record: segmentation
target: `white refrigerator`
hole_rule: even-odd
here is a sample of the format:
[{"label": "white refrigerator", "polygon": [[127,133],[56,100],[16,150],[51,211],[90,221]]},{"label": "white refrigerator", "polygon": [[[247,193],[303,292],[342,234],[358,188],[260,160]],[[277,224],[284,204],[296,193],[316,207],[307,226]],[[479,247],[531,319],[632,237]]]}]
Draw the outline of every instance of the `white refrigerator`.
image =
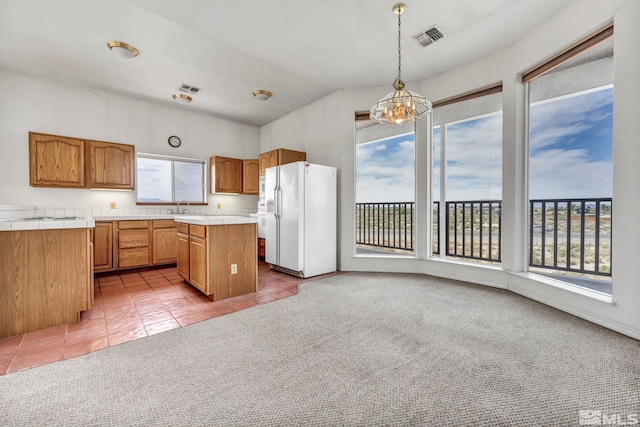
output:
[{"label": "white refrigerator", "polygon": [[265,260],[275,269],[304,278],[336,271],[337,258],[337,168],[307,163],[300,161],[266,169],[265,188],[266,214],[266,249]]}]

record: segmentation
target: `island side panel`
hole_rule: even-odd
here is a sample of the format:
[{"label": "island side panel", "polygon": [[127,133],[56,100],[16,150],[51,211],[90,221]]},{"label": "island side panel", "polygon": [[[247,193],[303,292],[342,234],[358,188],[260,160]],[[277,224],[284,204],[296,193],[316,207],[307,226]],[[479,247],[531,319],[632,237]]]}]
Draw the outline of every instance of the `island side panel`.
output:
[{"label": "island side panel", "polygon": [[47,230],[12,231],[0,232],[0,252],[9,256],[2,256],[0,262],[0,338],[33,331],[63,324],[76,323],[79,319],[79,312],[90,307],[90,264],[89,229],[53,229]]},{"label": "island side panel", "polygon": [[[209,248],[209,290],[215,301],[250,293],[257,291],[258,275],[257,246],[257,223],[236,224],[208,226],[207,237]],[[237,264],[237,274],[231,274],[231,264]]]}]

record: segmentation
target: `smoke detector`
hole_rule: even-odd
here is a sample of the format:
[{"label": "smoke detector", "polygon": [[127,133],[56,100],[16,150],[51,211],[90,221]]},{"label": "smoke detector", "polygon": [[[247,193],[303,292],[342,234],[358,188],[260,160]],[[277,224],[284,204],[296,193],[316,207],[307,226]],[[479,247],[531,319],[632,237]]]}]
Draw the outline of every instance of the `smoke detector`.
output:
[{"label": "smoke detector", "polygon": [[435,25],[411,37],[417,43],[423,47],[425,47],[447,36],[437,25]]}]

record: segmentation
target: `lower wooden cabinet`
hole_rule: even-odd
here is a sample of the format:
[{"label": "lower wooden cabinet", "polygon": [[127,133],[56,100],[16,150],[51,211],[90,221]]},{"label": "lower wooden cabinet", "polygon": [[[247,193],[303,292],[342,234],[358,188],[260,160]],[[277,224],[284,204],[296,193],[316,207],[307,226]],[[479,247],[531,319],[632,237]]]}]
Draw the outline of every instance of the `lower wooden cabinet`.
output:
[{"label": "lower wooden cabinet", "polygon": [[258,238],[258,257],[264,259],[266,255],[266,240],[263,238]]},{"label": "lower wooden cabinet", "polygon": [[96,221],[92,236],[94,259],[93,263],[95,272],[108,271],[112,270],[114,266],[113,263],[113,221]]},{"label": "lower wooden cabinet", "polygon": [[160,220],[131,220],[109,221],[97,221],[93,233],[94,255],[94,271],[101,272],[176,263],[178,248],[176,222],[170,218]]},{"label": "lower wooden cabinet", "polygon": [[178,274],[195,287],[213,300],[224,299],[257,291],[257,224],[244,224],[212,225],[206,226],[180,223],[178,227]]},{"label": "lower wooden cabinet", "polygon": [[152,220],[152,262],[154,265],[161,264],[175,263],[177,260],[177,230],[175,221],[171,220]]},{"label": "lower wooden cabinet", "polygon": [[199,237],[191,236],[189,238],[189,282],[203,293],[207,293],[207,251],[205,239]]},{"label": "lower wooden cabinet", "polygon": [[88,227],[74,229],[57,229],[10,231],[0,231],[0,311],[0,339],[63,324],[77,323],[80,319],[80,312],[91,308],[93,301],[93,295],[90,239],[91,231]]},{"label": "lower wooden cabinet", "polygon": [[148,220],[126,220],[117,222],[116,236],[115,241],[116,257],[116,269],[120,269],[147,266],[151,264],[151,231]]},{"label": "lower wooden cabinet", "polygon": [[178,224],[177,243],[177,273],[186,280],[189,281],[190,273],[190,249],[189,242],[188,225],[184,224]]}]

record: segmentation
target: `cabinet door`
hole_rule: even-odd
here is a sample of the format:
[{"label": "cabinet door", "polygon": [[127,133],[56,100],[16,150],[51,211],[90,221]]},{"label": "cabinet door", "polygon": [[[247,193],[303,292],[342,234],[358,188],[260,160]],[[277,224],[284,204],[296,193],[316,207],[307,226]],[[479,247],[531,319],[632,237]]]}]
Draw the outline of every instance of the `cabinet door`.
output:
[{"label": "cabinet door", "polygon": [[180,276],[184,279],[188,281],[190,280],[190,269],[189,236],[185,234],[179,233],[177,235],[177,271]]},{"label": "cabinet door", "polygon": [[287,164],[298,161],[306,161],[306,153],[302,152],[284,149],[280,149],[279,158],[279,165]]},{"label": "cabinet door", "polygon": [[190,236],[189,249],[189,282],[203,293],[208,294],[207,289],[207,277],[208,259],[206,253],[206,240],[197,237]]},{"label": "cabinet door", "polygon": [[243,182],[243,194],[259,194],[259,160],[243,160],[243,169],[244,173]]},{"label": "cabinet door", "polygon": [[177,259],[178,242],[177,241],[177,228],[160,228],[153,230],[152,249],[153,247],[153,264],[160,264],[175,263]]},{"label": "cabinet door", "polygon": [[95,222],[95,226],[93,230],[94,266],[94,272],[113,270],[113,222]]},{"label": "cabinet door", "polygon": [[268,153],[261,153],[259,156],[259,175],[262,176],[266,174],[266,168],[268,167],[268,163],[269,159]]},{"label": "cabinet door", "polygon": [[215,193],[242,193],[243,167],[243,161],[239,159],[216,156],[210,158],[210,164],[211,170],[210,177],[212,182],[210,184],[211,191]]},{"label": "cabinet door", "polygon": [[135,156],[135,147],[131,145],[94,141],[88,141],[88,157],[89,167],[87,171],[89,187],[94,188],[125,189],[133,190],[135,187],[134,178]]},{"label": "cabinet door", "polygon": [[277,166],[280,164],[279,157],[279,150],[274,150],[267,153],[267,167],[272,167]]},{"label": "cabinet door", "polygon": [[30,185],[36,187],[63,187],[80,188],[85,187],[85,141],[78,139],[60,136],[41,134],[29,132],[29,151]]}]

